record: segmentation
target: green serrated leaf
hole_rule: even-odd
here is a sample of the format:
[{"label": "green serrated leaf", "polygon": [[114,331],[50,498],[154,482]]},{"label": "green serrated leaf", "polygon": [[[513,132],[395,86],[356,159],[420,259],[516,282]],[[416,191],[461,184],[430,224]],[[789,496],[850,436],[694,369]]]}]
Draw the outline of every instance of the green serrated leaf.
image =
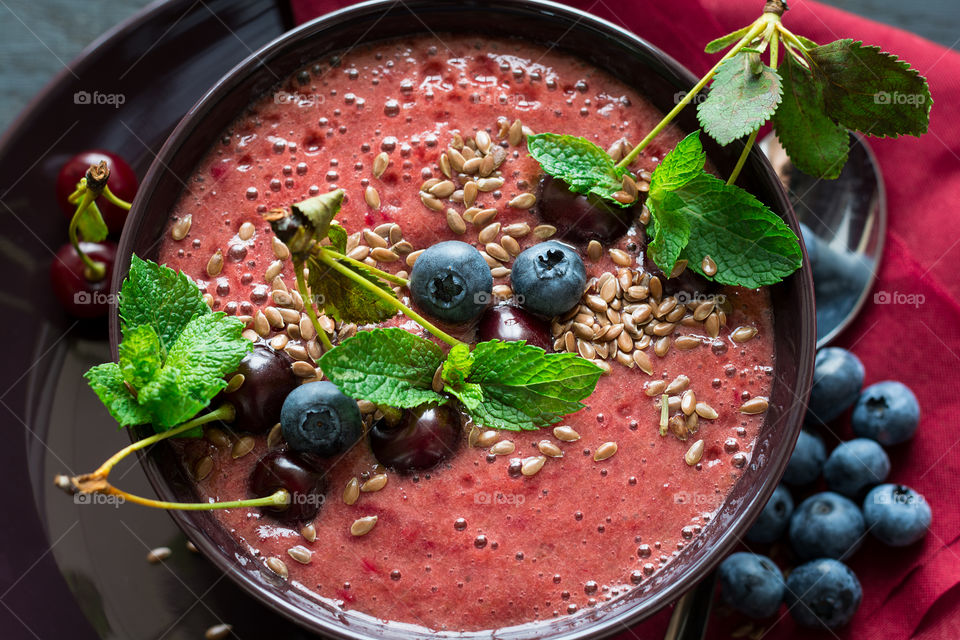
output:
[{"label": "green serrated leaf", "polygon": [[107,226],[98,207],[95,202],[91,202],[78,218],[77,223],[77,229],[84,242],[99,242],[107,238],[109,231]]},{"label": "green serrated leaf", "polygon": [[331,221],[340,209],[345,192],[341,188],[315,196],[291,205],[291,210],[295,217],[302,217],[308,220],[313,233],[314,239],[318,241],[328,236]]},{"label": "green serrated leaf", "polygon": [[454,389],[458,389],[464,385],[472,367],[473,358],[470,352],[469,346],[463,343],[460,343],[453,346],[448,353],[442,369],[442,379],[447,387]]},{"label": "green serrated leaf", "polygon": [[660,198],[648,200],[647,205],[655,222],[647,250],[651,259],[667,274],[672,273],[683,249],[689,241],[691,232],[690,225],[682,212],[682,207],[676,201],[676,196],[671,192],[665,192]]},{"label": "green serrated leaf", "polygon": [[661,161],[654,171],[651,179],[649,193],[652,199],[659,197],[665,192],[678,188],[702,173],[705,165],[706,156],[699,138],[699,131],[689,134],[677,144],[675,148]]},{"label": "green serrated leaf", "polygon": [[[363,324],[380,322],[396,315],[396,308],[384,300],[362,287],[346,276],[314,258],[310,258],[308,262],[310,269],[308,282],[314,303],[330,316],[339,321]],[[344,261],[337,261],[343,266],[358,274],[396,300],[396,294],[387,284],[365,269]]]},{"label": "green serrated leaf", "polygon": [[781,99],[781,81],[777,71],[759,61],[757,54],[750,52],[740,52],[720,65],[713,80],[708,96],[698,107],[698,118],[707,133],[721,144],[725,145],[756,130],[774,114]]},{"label": "green serrated leaf", "polygon": [[704,276],[701,267],[704,256],[708,256],[717,264],[717,273],[712,279],[720,283],[755,288],[776,283],[801,267],[802,254],[797,237],[784,222],[751,194],[735,185],[729,185],[711,175],[705,173],[671,194],[668,206],[684,214],[690,226],[690,240],[681,253],[681,257],[688,260],[688,267]]},{"label": "green serrated leaf", "polygon": [[813,73],[788,55],[780,69],[783,81],[783,101],[772,119],[778,138],[794,165],[802,171],[816,177],[832,179],[838,177],[847,160],[849,149],[849,135],[845,127],[836,123],[827,116],[822,91],[823,85],[814,80]]},{"label": "green serrated leaf", "polygon": [[720,52],[739,40],[745,36],[750,29],[752,25],[748,25],[736,31],[720,37],[710,42],[705,46],[704,51],[709,54]]},{"label": "green serrated leaf", "polygon": [[825,79],[822,89],[827,112],[832,119],[848,128],[876,137],[897,136],[905,134],[919,136],[928,130],[930,109],[932,105],[932,99],[927,81],[906,62],[873,46],[863,46],[862,42],[849,39],[841,39],[807,51],[817,71],[815,79]]},{"label": "green serrated leaf", "polygon": [[813,48],[819,46],[816,42],[806,37],[796,34],[794,34],[797,39],[804,47],[808,49]]},{"label": "green serrated leaf", "polygon": [[323,374],[348,396],[398,408],[409,408],[428,403],[443,403],[445,398],[432,390],[433,376],[443,360],[443,352],[435,343],[398,328],[382,328],[359,332],[322,356],[319,361]]},{"label": "green serrated leaf", "polygon": [[124,327],[122,340],[118,347],[119,355],[119,365],[124,379],[134,390],[139,390],[155,377],[162,365],[161,349],[158,336],[151,325],[142,325],[132,328]]},{"label": "green serrated leaf", "polygon": [[129,275],[122,285],[119,306],[119,314],[123,324],[130,327],[149,325],[153,328],[159,339],[162,357],[166,357],[167,352],[183,329],[194,317],[211,313],[196,284],[186,275],[150,261],[145,261],[135,255],[131,259]]},{"label": "green serrated leaf", "polygon": [[146,408],[141,406],[124,383],[124,377],[119,365],[111,362],[94,366],[84,374],[90,386],[110,413],[120,426],[131,426],[149,423],[151,419],[150,413]]},{"label": "green serrated leaf", "polygon": [[337,225],[330,225],[327,235],[331,242],[331,246],[337,251],[342,254],[346,253],[347,234],[345,229],[341,226]]},{"label": "green serrated leaf", "polygon": [[527,143],[529,153],[538,161],[545,172],[564,181],[572,192],[584,194],[592,193],[620,206],[626,206],[613,198],[613,194],[622,189],[622,179],[627,170],[623,168],[618,168],[608,154],[593,142],[581,137],[549,133],[528,136]]}]

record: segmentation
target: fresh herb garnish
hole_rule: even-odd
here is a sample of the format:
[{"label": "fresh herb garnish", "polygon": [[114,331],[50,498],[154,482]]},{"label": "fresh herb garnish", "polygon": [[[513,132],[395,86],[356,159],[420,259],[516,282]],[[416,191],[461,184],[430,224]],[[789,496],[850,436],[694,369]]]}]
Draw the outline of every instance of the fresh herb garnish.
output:
[{"label": "fresh herb garnish", "polygon": [[[699,141],[694,149],[688,138],[666,157],[654,175],[647,203],[653,221],[648,227],[651,257],[667,275],[682,258],[696,271],[721,283],[751,287],[778,282],[801,266],[798,239],[777,217],[751,195],[733,186],[763,125],[771,119],[783,147],[798,168],[819,178],[837,178],[850,150],[848,129],[875,136],[920,135],[927,130],[932,101],[926,80],[897,56],[846,38],[822,46],[787,29],[780,20],[787,7],[783,0],[766,0],[763,14],[755,22],[707,44],[707,54],[728,50],[715,65],[639,143],[615,165],[597,145],[584,139],[549,132],[527,137],[529,152],[547,173],[567,183],[576,193],[593,193],[608,200],[629,205],[614,197],[619,184],[643,149],[709,84],[711,92],[697,109],[702,128],[723,146],[748,135],[743,151],[725,184],[704,172]],[[700,265],[706,256],[716,265],[716,274],[704,273]]]}]

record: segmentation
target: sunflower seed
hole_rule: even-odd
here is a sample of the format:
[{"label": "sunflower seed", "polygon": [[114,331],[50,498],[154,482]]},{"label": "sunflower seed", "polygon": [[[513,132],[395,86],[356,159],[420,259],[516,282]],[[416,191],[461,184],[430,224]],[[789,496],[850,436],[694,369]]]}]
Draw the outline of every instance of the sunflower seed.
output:
[{"label": "sunflower seed", "polygon": [[744,343],[750,340],[757,335],[758,332],[756,328],[751,326],[744,326],[738,328],[732,332],[730,336],[733,341],[739,343]]},{"label": "sunflower seed", "polygon": [[538,450],[546,456],[553,457],[562,457],[563,453],[559,446],[547,439],[539,441],[538,446]]},{"label": "sunflower seed", "polygon": [[374,158],[372,170],[374,177],[379,178],[383,175],[390,162],[389,155],[385,152],[381,152]]},{"label": "sunflower seed", "polygon": [[490,447],[489,452],[494,455],[510,455],[515,451],[516,447],[512,441],[506,440],[501,440]]},{"label": "sunflower seed", "polygon": [[388,477],[387,474],[380,473],[372,476],[360,486],[360,491],[363,492],[370,493],[379,491],[385,487],[388,481]]},{"label": "sunflower seed", "polygon": [[[301,564],[310,564],[312,557],[312,551],[301,545],[297,545],[288,549],[287,552],[292,559]],[[314,536],[315,538],[315,531]]]},{"label": "sunflower seed", "polygon": [[757,396],[743,403],[740,408],[741,413],[753,415],[762,413],[768,409],[769,403],[768,398],[761,396]]},{"label": "sunflower seed", "polygon": [[149,552],[146,557],[147,562],[153,564],[157,564],[169,558],[172,554],[172,550],[168,547],[157,547]]},{"label": "sunflower seed", "polygon": [[598,462],[609,458],[617,453],[618,447],[616,442],[605,442],[597,447],[594,453],[593,459]]},{"label": "sunflower seed", "polygon": [[520,209],[530,209],[536,202],[536,196],[531,193],[523,193],[514,197],[508,202],[508,206]]},{"label": "sunflower seed", "polygon": [[283,561],[276,557],[268,557],[265,562],[266,566],[275,574],[285,579],[287,578],[289,574],[287,566]]},{"label": "sunflower seed", "polygon": [[359,497],[360,491],[360,485],[358,480],[356,477],[352,477],[345,486],[342,496],[343,502],[348,505],[352,505],[356,503]]},{"label": "sunflower seed", "polygon": [[189,233],[192,223],[192,215],[187,214],[174,223],[171,228],[171,236],[174,241],[182,241]]},{"label": "sunflower seed", "polygon": [[537,456],[524,459],[521,465],[521,471],[522,475],[529,477],[537,474],[541,470],[544,465],[546,460],[546,456]]},{"label": "sunflower seed", "polygon": [[694,466],[700,461],[703,455],[705,446],[704,440],[700,439],[693,443],[684,455],[684,459],[687,465]]},{"label": "sunflower seed", "polygon": [[565,442],[573,442],[580,439],[580,434],[570,426],[564,425],[553,428],[553,435],[559,440]]}]

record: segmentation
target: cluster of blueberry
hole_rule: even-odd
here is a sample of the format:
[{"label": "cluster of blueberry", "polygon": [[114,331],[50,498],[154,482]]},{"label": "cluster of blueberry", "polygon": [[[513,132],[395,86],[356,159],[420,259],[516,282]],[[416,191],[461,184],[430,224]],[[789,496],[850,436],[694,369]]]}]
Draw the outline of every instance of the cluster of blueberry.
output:
[{"label": "cluster of blueberry", "polygon": [[[913,436],[919,423],[919,404],[910,389],[898,381],[881,381],[862,390],[864,367],[854,354],[839,348],[826,348],[818,351],[807,417],[808,428],[835,420],[853,405],[851,421],[855,439],[838,444],[828,456],[823,439],[809,428],[802,430],[782,480],[746,537],[749,543],[772,544],[786,535],[795,556],[804,563],[794,568],[785,581],[779,567],[767,556],[746,552],[734,553],[721,564],[719,579],[724,599],[730,606],[752,618],[762,619],[774,615],[784,601],[795,620],[802,626],[836,628],[849,622],[860,605],[863,590],[854,572],[842,562],[857,550],[868,532],[885,545],[897,547],[911,545],[924,537],[931,523],[931,509],[921,494],[903,485],[885,484],[892,465],[884,447],[903,443]],[[829,490],[810,494],[796,508],[789,487],[799,491],[814,485],[822,477]]]}]

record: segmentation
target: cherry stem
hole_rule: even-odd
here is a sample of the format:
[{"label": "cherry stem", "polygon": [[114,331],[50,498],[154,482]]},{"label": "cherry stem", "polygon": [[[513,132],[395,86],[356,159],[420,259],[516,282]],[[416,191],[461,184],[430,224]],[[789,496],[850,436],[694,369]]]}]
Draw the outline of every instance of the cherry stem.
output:
[{"label": "cherry stem", "polygon": [[71,219],[68,230],[69,239],[71,244],[85,266],[84,273],[85,279],[90,282],[98,282],[104,278],[106,274],[106,264],[92,259],[83,252],[80,246],[77,230],[80,218],[89,206],[92,206],[96,197],[91,191],[85,190],[75,212]]},{"label": "cherry stem", "polygon": [[[755,143],[759,132],[759,127],[752,132],[748,138],[737,162],[727,181],[727,185],[733,185],[740,174]],[[778,67],[779,49],[779,34],[775,29],[775,25],[771,24],[764,36],[765,38],[769,38],[769,46],[770,66],[775,72]]]},{"label": "cherry stem", "polygon": [[219,420],[232,421],[236,414],[233,405],[226,403],[215,410],[192,419],[166,431],[148,437],[133,443],[122,449],[107,460],[93,473],[73,477],[68,480],[72,488],[84,493],[96,493],[118,496],[127,501],[149,507],[171,510],[190,510],[195,511],[234,508],[280,506],[289,504],[291,495],[285,490],[279,490],[267,497],[243,500],[214,502],[185,503],[162,501],[134,495],[113,486],[107,480],[112,469],[122,460],[131,454],[164,440],[180,435],[207,423]]},{"label": "cherry stem", "polygon": [[128,211],[132,208],[132,203],[127,202],[117,196],[110,190],[108,185],[104,185],[102,195],[111,203],[118,207]]},{"label": "cherry stem", "polygon": [[371,266],[365,263],[338,252],[325,246],[324,250],[329,254],[339,260],[342,260],[359,268],[370,272],[380,278],[404,287],[408,286],[408,280],[398,276]]},{"label": "cherry stem", "polygon": [[323,346],[325,351],[329,350],[333,348],[332,342],[326,332],[320,325],[312,300],[309,294],[303,274],[303,263],[294,263],[295,277],[298,290],[304,302],[304,306],[307,314]]},{"label": "cherry stem", "polygon": [[323,263],[361,286],[416,322],[433,335],[451,346],[455,346],[463,343],[440,329],[400,301],[359,274],[343,265],[329,253],[327,249],[321,247],[317,258]]}]

